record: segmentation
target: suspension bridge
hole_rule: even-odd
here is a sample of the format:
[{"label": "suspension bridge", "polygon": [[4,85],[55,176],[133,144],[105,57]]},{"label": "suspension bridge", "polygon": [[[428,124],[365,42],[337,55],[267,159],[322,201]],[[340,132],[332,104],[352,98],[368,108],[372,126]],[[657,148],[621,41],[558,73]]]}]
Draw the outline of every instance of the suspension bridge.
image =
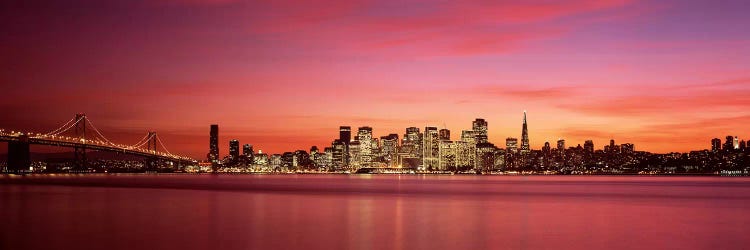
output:
[{"label": "suspension bridge", "polygon": [[147,167],[152,166],[154,162],[159,161],[171,162],[179,165],[197,162],[191,158],[170,153],[156,132],[150,131],[136,143],[132,145],[114,143],[105,137],[92,123],[85,114],[76,114],[74,118],[68,121],[61,126],[47,133],[37,133],[0,130],[0,141],[8,142],[8,172],[21,172],[29,169],[31,163],[30,158],[30,145],[42,145],[69,148],[73,148],[74,166],[75,170],[86,170],[86,154],[87,150],[105,151],[137,156],[147,159]]}]

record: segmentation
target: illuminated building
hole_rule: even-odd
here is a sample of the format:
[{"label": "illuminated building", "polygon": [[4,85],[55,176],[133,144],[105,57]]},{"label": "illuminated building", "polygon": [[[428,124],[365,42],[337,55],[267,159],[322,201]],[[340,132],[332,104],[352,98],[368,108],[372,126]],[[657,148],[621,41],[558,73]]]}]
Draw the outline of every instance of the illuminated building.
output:
[{"label": "illuminated building", "polygon": [[459,145],[451,141],[439,141],[439,161],[438,166],[436,170],[445,171],[455,171],[456,167],[456,158],[457,148],[455,148]]},{"label": "illuminated building", "polygon": [[423,139],[423,167],[426,169],[437,169],[439,162],[439,136],[438,131],[436,127],[426,127],[424,132]]},{"label": "illuminated building", "polygon": [[721,151],[721,141],[719,138],[715,138],[711,140],[711,150],[713,153],[717,153]]},{"label": "illuminated building", "polygon": [[488,141],[488,124],[484,119],[478,118],[472,122],[472,130],[476,132],[477,143],[487,143]]},{"label": "illuminated building", "polygon": [[338,139],[333,141],[332,146],[333,149],[332,154],[332,167],[335,169],[341,169],[346,166],[345,158],[349,157],[344,155],[348,153],[347,148],[347,144],[344,143],[340,140]]},{"label": "illuminated building", "polygon": [[440,129],[439,132],[439,140],[442,141],[449,141],[451,140],[450,135],[450,130],[446,129]]},{"label": "illuminated building", "polygon": [[242,153],[245,160],[245,162],[248,162],[252,163],[253,161],[253,152],[254,154],[253,146],[250,144],[244,144]]},{"label": "illuminated building", "polygon": [[401,146],[399,150],[398,164],[403,167],[414,168],[418,168],[423,162],[423,135],[418,128],[414,127],[406,128],[406,132],[402,140]]},{"label": "illuminated building", "polygon": [[506,151],[502,149],[498,148],[495,152],[494,157],[494,165],[493,169],[498,170],[502,170],[504,167],[505,169],[506,161]]},{"label": "illuminated building", "polygon": [[476,146],[476,155],[475,159],[476,163],[475,171],[489,172],[495,169],[495,159],[497,148],[493,144],[489,143],[478,143]]},{"label": "illuminated building", "polygon": [[265,166],[265,165],[269,164],[269,162],[268,155],[259,150],[257,154],[254,154],[253,161],[254,159],[254,164],[259,165]]},{"label": "illuminated building", "polygon": [[737,136],[734,136],[733,141],[733,149],[735,150],[739,150],[739,140]]},{"label": "illuminated building", "polygon": [[219,159],[219,144],[218,140],[219,132],[219,128],[217,124],[213,124],[211,125],[210,126],[210,136],[209,147],[210,147],[208,155],[208,160],[214,163],[217,163]]},{"label": "illuminated building", "polygon": [[396,167],[397,165],[398,143],[399,139],[397,134],[390,134],[387,136],[382,136],[380,140],[381,155],[382,155],[384,163],[386,163],[388,167]]},{"label": "illuminated building", "polygon": [[528,130],[527,123],[526,112],[524,109],[524,112],[522,128],[521,144],[520,151],[523,155],[524,154],[528,153],[530,151],[529,140]]},{"label": "illuminated building", "polygon": [[352,169],[357,169],[363,166],[361,141],[356,140],[349,142],[349,163],[348,167]]},{"label": "illuminated building", "polygon": [[284,152],[281,156],[281,161],[279,165],[281,167],[286,168],[288,169],[293,167],[294,165],[294,153],[290,152]]},{"label": "illuminated building", "polygon": [[366,126],[358,128],[357,139],[359,142],[359,163],[361,167],[369,167],[371,164],[373,156],[373,149],[376,148],[374,143],[373,136],[372,128]]},{"label": "illuminated building", "polygon": [[339,140],[343,145],[343,150],[341,154],[342,156],[341,163],[341,167],[348,166],[350,162],[349,155],[350,155],[349,150],[349,144],[351,141],[351,127],[349,126],[340,126],[339,131]]},{"label": "illuminated building", "polygon": [[328,168],[332,167],[333,163],[333,151],[334,151],[333,147],[325,147],[324,150],[323,157],[321,157],[317,163],[318,166],[326,167]]},{"label": "illuminated building", "polygon": [[510,137],[506,138],[506,149],[507,153],[512,154],[518,153],[518,139],[516,138],[515,138]]},{"label": "illuminated building", "polygon": [[269,165],[274,168],[279,167],[283,166],[282,165],[282,155],[280,154],[273,154],[270,156]]},{"label": "illuminated building", "polygon": [[476,151],[477,139],[477,132],[473,130],[463,130],[461,135],[461,139],[462,145],[458,149],[459,160],[457,163],[458,166],[464,167],[475,168]]},{"label": "illuminated building", "polygon": [[239,145],[239,141],[235,139],[229,141],[229,153],[230,159],[235,160],[239,159],[240,151]]}]

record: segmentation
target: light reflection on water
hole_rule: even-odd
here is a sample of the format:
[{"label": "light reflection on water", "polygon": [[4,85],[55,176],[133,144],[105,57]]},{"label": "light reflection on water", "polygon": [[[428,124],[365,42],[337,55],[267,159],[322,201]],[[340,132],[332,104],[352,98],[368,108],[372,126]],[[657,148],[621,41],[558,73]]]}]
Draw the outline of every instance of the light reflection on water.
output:
[{"label": "light reflection on water", "polygon": [[745,248],[750,241],[746,236],[749,228],[750,179],[705,177],[500,176],[294,175],[253,175],[231,176],[197,175],[60,175],[54,176],[0,177],[0,249],[382,249],[417,249],[560,248],[564,249],[601,248],[629,249],[638,248],[720,249]]}]

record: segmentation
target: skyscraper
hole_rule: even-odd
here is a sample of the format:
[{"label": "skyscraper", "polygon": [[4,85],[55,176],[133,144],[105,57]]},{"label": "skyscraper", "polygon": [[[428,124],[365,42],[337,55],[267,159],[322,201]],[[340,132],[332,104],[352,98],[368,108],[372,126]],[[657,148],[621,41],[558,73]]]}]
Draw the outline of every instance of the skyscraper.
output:
[{"label": "skyscraper", "polygon": [[450,141],[450,130],[446,129],[440,129],[439,132],[439,140],[442,141]]},{"label": "skyscraper", "polygon": [[458,156],[457,166],[473,168],[477,167],[476,166],[476,150],[477,140],[478,136],[476,131],[472,130],[463,130],[461,140],[462,144],[458,145]]},{"label": "skyscraper", "polygon": [[549,155],[551,152],[551,147],[549,142],[547,142],[549,141],[545,142],[543,148],[542,147],[542,151],[545,155]]},{"label": "skyscraper", "polygon": [[374,148],[376,148],[376,145],[374,145],[372,128],[365,126],[358,128],[357,139],[360,144],[360,166],[365,167],[369,167],[373,157],[372,153]]},{"label": "skyscraper", "polygon": [[217,163],[219,159],[219,142],[218,144],[219,129],[218,124],[214,124],[210,125],[210,136],[209,147],[208,160],[214,163]]},{"label": "skyscraper", "polygon": [[237,139],[233,139],[229,141],[229,155],[232,160],[236,160],[239,159],[240,150],[239,147],[239,142]]},{"label": "skyscraper", "polygon": [[406,168],[418,168],[423,162],[423,135],[418,127],[410,127],[406,129],[399,151],[398,156],[396,163]]},{"label": "skyscraper", "polygon": [[594,144],[592,140],[586,140],[584,144],[584,151],[589,153],[593,153],[594,151]]},{"label": "skyscraper", "polygon": [[439,162],[439,152],[440,148],[439,141],[439,136],[437,127],[426,127],[423,137],[423,167],[426,169],[437,169]]},{"label": "skyscraper", "polygon": [[565,140],[563,139],[559,139],[557,142],[557,150],[560,151],[564,151],[565,147]]},{"label": "skyscraper", "polygon": [[249,144],[244,144],[243,147],[242,153],[244,158],[248,161],[246,162],[253,162],[253,153],[254,153],[253,149],[253,145]]},{"label": "skyscraper", "polygon": [[339,136],[339,140],[343,143],[348,144],[351,140],[351,127],[349,126],[340,126]]},{"label": "skyscraper", "polygon": [[518,152],[518,139],[516,138],[508,137],[510,138],[506,138],[506,152],[510,154],[513,154]]},{"label": "skyscraper", "polygon": [[345,165],[345,158],[349,158],[348,157],[344,155],[349,153],[345,151],[345,148],[347,144],[345,144],[339,139],[337,139],[332,142],[331,162],[332,166],[335,170],[339,170],[343,168]]},{"label": "skyscraper", "polygon": [[733,149],[736,150],[734,151],[739,150],[739,140],[737,136],[734,136],[733,141]]},{"label": "skyscraper", "polygon": [[711,140],[711,149],[713,153],[718,153],[720,150],[721,152],[721,139],[717,138],[715,138]]},{"label": "skyscraper", "polygon": [[339,142],[343,144],[342,159],[341,165],[342,167],[347,166],[350,164],[350,158],[349,145],[351,141],[352,137],[351,136],[351,127],[349,126],[340,126],[339,137]]},{"label": "skyscraper", "polygon": [[727,137],[726,135],[726,140],[723,146],[722,150],[728,152],[732,151],[733,146],[734,136],[728,135]]},{"label": "skyscraper", "polygon": [[526,112],[524,109],[524,115],[523,119],[522,132],[521,143],[520,152],[524,154],[529,152],[530,150],[529,144],[529,140],[527,124]]},{"label": "skyscraper", "polygon": [[472,123],[472,130],[476,132],[477,143],[487,143],[488,141],[488,124],[485,120],[480,118],[476,118]]},{"label": "skyscraper", "polygon": [[387,136],[382,136],[380,141],[382,150],[381,152],[383,159],[387,165],[387,166],[392,167],[396,167],[396,160],[398,145],[398,134],[390,134]]}]

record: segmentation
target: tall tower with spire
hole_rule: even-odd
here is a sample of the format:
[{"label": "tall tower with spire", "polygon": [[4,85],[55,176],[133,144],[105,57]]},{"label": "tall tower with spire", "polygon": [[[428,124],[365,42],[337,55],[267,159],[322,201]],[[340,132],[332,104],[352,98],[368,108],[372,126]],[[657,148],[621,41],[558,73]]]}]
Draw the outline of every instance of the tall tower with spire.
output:
[{"label": "tall tower with spire", "polygon": [[524,110],[523,122],[522,129],[521,143],[520,152],[523,154],[528,153],[530,150],[528,133],[527,122],[526,114],[526,110]]}]

